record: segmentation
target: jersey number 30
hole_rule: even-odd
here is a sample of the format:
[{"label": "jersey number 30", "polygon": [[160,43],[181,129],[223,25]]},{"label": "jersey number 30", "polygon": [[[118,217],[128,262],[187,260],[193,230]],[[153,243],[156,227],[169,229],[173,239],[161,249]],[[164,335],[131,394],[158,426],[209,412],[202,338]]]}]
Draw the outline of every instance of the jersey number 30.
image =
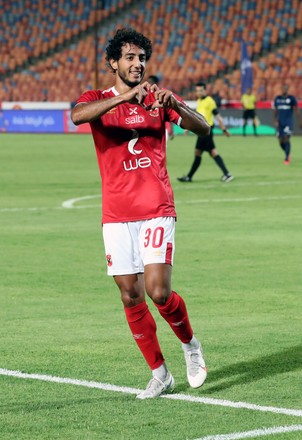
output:
[{"label": "jersey number 30", "polygon": [[146,229],[145,233],[145,237],[144,246],[147,247],[151,244],[152,248],[158,248],[162,246],[164,237],[164,228],[162,227],[157,227],[153,230],[151,230],[151,228]]}]

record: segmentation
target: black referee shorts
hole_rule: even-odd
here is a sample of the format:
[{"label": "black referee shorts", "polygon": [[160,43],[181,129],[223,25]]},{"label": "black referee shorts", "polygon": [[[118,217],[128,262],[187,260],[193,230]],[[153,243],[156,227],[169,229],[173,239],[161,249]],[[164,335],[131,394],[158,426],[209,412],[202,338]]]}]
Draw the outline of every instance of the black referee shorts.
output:
[{"label": "black referee shorts", "polygon": [[254,109],[247,109],[249,110],[244,110],[243,114],[243,118],[244,120],[253,119],[255,118],[256,114]]},{"label": "black referee shorts", "polygon": [[202,152],[204,151],[209,152],[214,149],[216,148],[214,143],[213,134],[213,127],[211,127],[211,130],[209,135],[205,136],[198,136],[197,139],[195,148]]}]

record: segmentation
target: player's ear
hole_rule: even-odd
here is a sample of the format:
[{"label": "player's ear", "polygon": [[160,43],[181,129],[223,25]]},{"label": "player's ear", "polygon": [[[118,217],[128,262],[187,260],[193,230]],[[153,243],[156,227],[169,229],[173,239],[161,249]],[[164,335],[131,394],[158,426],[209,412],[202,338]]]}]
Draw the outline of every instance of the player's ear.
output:
[{"label": "player's ear", "polygon": [[110,59],[109,63],[110,63],[111,68],[115,71],[117,70],[117,61],[113,59]]}]

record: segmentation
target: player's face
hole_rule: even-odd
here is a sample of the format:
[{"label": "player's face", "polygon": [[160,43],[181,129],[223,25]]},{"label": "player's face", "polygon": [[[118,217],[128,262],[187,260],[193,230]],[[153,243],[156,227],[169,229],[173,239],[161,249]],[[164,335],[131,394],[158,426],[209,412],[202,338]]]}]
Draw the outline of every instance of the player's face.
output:
[{"label": "player's face", "polygon": [[144,77],[146,65],[146,55],[144,49],[138,47],[132,44],[126,43],[122,48],[122,54],[121,58],[117,61],[112,61],[111,65],[115,69],[118,76],[124,83],[130,87],[134,87],[140,83]]},{"label": "player's face", "polygon": [[206,96],[206,88],[205,88],[201,86],[196,86],[196,90],[195,88],[197,99],[202,98]]},{"label": "player's face", "polygon": [[283,95],[287,95],[288,91],[288,85],[286,84],[285,83],[282,87],[282,91]]}]

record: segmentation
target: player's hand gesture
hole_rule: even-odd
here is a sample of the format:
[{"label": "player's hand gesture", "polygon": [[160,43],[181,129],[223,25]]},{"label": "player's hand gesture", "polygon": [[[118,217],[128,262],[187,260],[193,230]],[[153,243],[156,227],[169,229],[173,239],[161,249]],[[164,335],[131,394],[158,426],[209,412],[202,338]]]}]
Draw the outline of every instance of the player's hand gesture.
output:
[{"label": "player's hand gesture", "polygon": [[129,102],[133,101],[141,105],[143,105],[145,99],[149,92],[151,88],[151,86],[146,80],[145,82],[134,87],[127,91],[127,92],[123,93],[123,97],[125,101],[125,102]]},{"label": "player's hand gesture", "polygon": [[171,91],[166,89],[160,89],[158,88],[154,93],[155,101],[152,105],[151,109],[166,107],[173,108],[176,102],[176,99]]}]

